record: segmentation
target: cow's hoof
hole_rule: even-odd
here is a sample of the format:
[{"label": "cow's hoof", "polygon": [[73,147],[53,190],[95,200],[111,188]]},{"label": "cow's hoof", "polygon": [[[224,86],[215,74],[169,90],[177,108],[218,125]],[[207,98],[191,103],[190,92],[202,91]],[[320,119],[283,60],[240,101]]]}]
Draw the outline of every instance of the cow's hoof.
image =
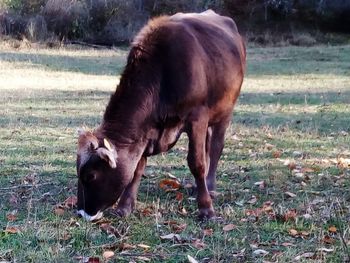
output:
[{"label": "cow's hoof", "polygon": [[199,210],[199,216],[198,214],[199,220],[205,220],[210,219],[215,217],[215,212],[213,208],[203,208]]}]

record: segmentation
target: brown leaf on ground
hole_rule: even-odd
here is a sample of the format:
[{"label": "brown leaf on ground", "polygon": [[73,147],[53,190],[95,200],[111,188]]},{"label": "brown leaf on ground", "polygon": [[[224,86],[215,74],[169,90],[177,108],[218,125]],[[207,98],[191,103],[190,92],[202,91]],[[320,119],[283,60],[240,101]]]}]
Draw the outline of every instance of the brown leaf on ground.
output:
[{"label": "brown leaf on ground", "polygon": [[64,211],[65,212],[63,208],[58,207],[54,209],[54,213],[58,216],[60,216],[64,215]]},{"label": "brown leaf on ground", "polygon": [[275,145],[268,143],[267,144],[266,142],[265,147],[267,150],[271,150],[276,147],[275,146]]},{"label": "brown leaf on ground", "polygon": [[16,234],[20,232],[20,231],[17,227],[11,226],[13,227],[5,227],[7,228],[3,231],[6,233],[12,234]]},{"label": "brown leaf on ground", "polygon": [[295,247],[296,245],[292,243],[288,242],[283,242],[281,245],[285,247]]},{"label": "brown leaf on ground", "polygon": [[119,245],[119,250],[121,251],[135,249],[136,247],[137,246],[130,244],[126,243],[122,243],[120,244]]},{"label": "brown leaf on ground", "polygon": [[66,208],[72,208],[76,206],[77,202],[77,197],[75,196],[71,196],[67,198],[64,202],[65,203],[63,203]]},{"label": "brown leaf on ground", "polygon": [[160,181],[159,186],[162,189],[167,190],[165,191],[177,190],[179,189],[181,185],[177,180],[171,179],[164,179]]},{"label": "brown leaf on ground", "polygon": [[290,171],[291,170],[297,169],[296,168],[296,163],[295,162],[291,162],[287,165]]},{"label": "brown leaf on ground", "polygon": [[290,221],[295,221],[297,217],[297,213],[295,209],[290,209],[292,210],[289,210],[285,213],[283,217],[284,217],[284,220],[285,222]]},{"label": "brown leaf on ground", "polygon": [[315,257],[317,255],[313,252],[308,252],[301,254],[294,258],[294,260],[298,261],[302,259],[311,259]]},{"label": "brown leaf on ground", "polygon": [[331,237],[327,235],[323,237],[322,242],[326,244],[333,244],[335,241],[336,240]]},{"label": "brown leaf on ground", "polygon": [[294,237],[298,235],[299,233],[297,230],[293,229],[289,229],[288,231],[290,235]]},{"label": "brown leaf on ground", "polygon": [[200,250],[200,249],[204,249],[206,246],[206,245],[203,241],[199,239],[194,239],[196,240],[193,240],[191,244],[196,248]]},{"label": "brown leaf on ground", "polygon": [[183,193],[179,192],[176,192],[176,200],[180,202],[183,200]]},{"label": "brown leaf on ground", "polygon": [[148,207],[144,208],[141,212],[143,216],[149,216],[154,214],[153,208],[151,207]]},{"label": "brown leaf on ground", "polygon": [[176,233],[180,233],[186,229],[187,225],[188,224],[184,223],[182,224],[177,224],[171,225],[171,229]]},{"label": "brown leaf on ground", "polygon": [[115,253],[113,251],[107,250],[105,251],[104,251],[102,255],[105,260],[107,260],[113,257]]},{"label": "brown leaf on ground", "polygon": [[336,233],[337,232],[337,228],[334,226],[330,226],[328,229],[329,232],[332,233]]},{"label": "brown leaf on ground", "polygon": [[12,222],[16,220],[17,220],[17,211],[12,211],[12,212],[7,214],[6,216],[7,220]]},{"label": "brown leaf on ground", "polygon": [[137,247],[139,247],[145,250],[147,250],[151,248],[151,246],[144,244],[140,243],[142,244],[137,244]]},{"label": "brown leaf on ground", "polygon": [[316,171],[312,168],[304,167],[306,168],[302,168],[301,171],[303,173],[312,173]]},{"label": "brown leaf on ground", "polygon": [[97,257],[89,257],[88,261],[86,262],[89,263],[100,263],[100,259]]},{"label": "brown leaf on ground", "polygon": [[272,156],[275,158],[280,158],[282,156],[282,152],[283,151],[277,150],[272,152]]},{"label": "brown leaf on ground", "polygon": [[223,231],[226,232],[231,231],[236,228],[236,225],[232,224],[229,224],[223,227]]},{"label": "brown leaf on ground", "polygon": [[203,229],[203,232],[204,236],[211,236],[213,233],[213,229]]}]

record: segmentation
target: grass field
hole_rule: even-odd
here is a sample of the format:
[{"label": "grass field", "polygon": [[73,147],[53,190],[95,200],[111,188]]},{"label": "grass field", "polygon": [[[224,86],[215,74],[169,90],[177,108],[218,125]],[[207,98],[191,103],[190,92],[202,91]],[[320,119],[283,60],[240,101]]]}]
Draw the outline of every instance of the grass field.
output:
[{"label": "grass field", "polygon": [[[187,186],[193,181],[186,163],[186,140],[185,136],[168,154],[150,158],[140,189],[137,209],[129,218],[121,219],[106,216],[102,222],[88,223],[76,217],[68,199],[76,195],[75,153],[77,140],[76,129],[83,126],[92,128],[98,125],[110,95],[114,91],[125,60],[126,50],[80,50],[72,47],[58,50],[36,49],[24,49],[16,50],[3,46],[0,51],[0,262],[91,262],[104,262],[108,251],[115,252],[109,262],[189,262],[188,255],[201,262],[344,262],[350,258],[350,225],[350,46],[331,46],[266,48],[248,47],[248,70],[240,99],[235,111],[218,171],[218,195],[215,201],[215,209],[222,220],[198,223],[196,203]],[[170,175],[176,176],[183,186],[179,190],[166,192],[159,187],[159,182]]]}]

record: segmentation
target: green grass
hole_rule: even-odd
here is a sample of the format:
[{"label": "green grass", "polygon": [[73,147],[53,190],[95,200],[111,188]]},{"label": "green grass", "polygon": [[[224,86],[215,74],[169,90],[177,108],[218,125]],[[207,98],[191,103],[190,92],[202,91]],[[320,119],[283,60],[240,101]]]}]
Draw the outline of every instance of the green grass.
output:
[{"label": "green grass", "polygon": [[[317,47],[248,48],[248,69],[241,96],[235,111],[218,171],[218,196],[215,201],[215,208],[222,221],[198,222],[196,203],[188,188],[180,188],[185,198],[180,202],[175,199],[176,192],[166,192],[158,187],[159,181],[170,173],[180,179],[183,185],[193,180],[186,163],[186,137],[182,139],[169,153],[150,158],[140,189],[137,210],[125,220],[106,216],[106,224],[117,230],[107,233],[100,224],[88,223],[75,217],[74,210],[65,208],[63,215],[55,214],[55,208],[70,196],[76,195],[75,155],[77,138],[76,129],[83,126],[92,128],[98,125],[110,95],[114,91],[125,60],[126,50],[81,50],[73,48],[55,50],[39,49],[13,50],[4,46],[0,50],[0,261],[19,262],[83,262],[82,257],[98,257],[102,263],[103,250],[115,251],[114,262],[144,261],[148,258],[155,262],[188,262],[187,254],[202,262],[289,262],[307,252],[316,252],[315,258],[302,258],[301,261],[344,262],[350,253],[349,217],[350,213],[349,171],[350,143],[350,46],[315,46]],[[174,232],[166,220],[188,225],[179,235],[181,240],[164,240],[159,237]],[[298,169],[310,169],[300,175],[286,166],[287,160],[295,163]],[[257,256],[253,253],[259,248],[270,252],[265,256]],[[224,233],[223,226],[234,223],[235,229]],[[297,213],[289,220],[285,220],[286,212],[293,210]],[[293,237],[289,232],[293,229],[307,232]],[[120,246],[125,243],[136,246],[125,251]],[[14,226],[19,232],[12,234],[4,230]],[[213,234],[204,236],[203,229],[213,229]],[[329,226],[337,227],[337,233],[329,233]],[[195,242],[196,238],[205,244],[203,248]],[[288,197],[284,192],[293,192],[296,197]],[[15,214],[14,220],[9,220],[9,213]],[[331,245],[324,242],[329,237]],[[325,247],[329,252],[321,252]],[[184,208],[187,214],[180,213]]]}]

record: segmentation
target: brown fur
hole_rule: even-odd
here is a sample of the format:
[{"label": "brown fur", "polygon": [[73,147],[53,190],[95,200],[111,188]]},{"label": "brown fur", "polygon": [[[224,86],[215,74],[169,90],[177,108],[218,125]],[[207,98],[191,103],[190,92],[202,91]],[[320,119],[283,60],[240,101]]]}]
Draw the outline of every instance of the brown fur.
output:
[{"label": "brown fur", "polygon": [[[103,164],[103,160],[91,158],[85,165],[85,174],[80,172],[79,177],[82,182],[87,174],[99,174],[95,177],[94,187],[80,183],[79,193],[84,192],[85,200],[78,196],[78,206],[85,207],[87,213],[92,214],[116,201],[124,189],[116,213],[123,215],[129,214],[135,201],[138,185],[148,156],[169,150],[176,142],[182,132],[187,132],[189,139],[188,163],[191,171],[195,177],[198,190],[198,203],[201,217],[212,217],[214,212],[209,192],[215,190],[215,175],[217,164],[223,148],[225,131],[230,121],[233,108],[239,94],[245,69],[245,47],[233,20],[216,14],[212,10],[199,14],[179,14],[157,18],[150,21],[135,38],[119,86],[111,98],[105,112],[102,124],[93,134],[99,142],[99,146],[103,148],[103,139],[107,137],[118,153],[117,168],[113,169]],[[91,206],[86,199],[107,200],[100,204]],[[103,197],[88,198],[90,191],[99,192]],[[108,190],[110,184],[115,183],[115,191]],[[88,154],[94,156],[93,151]],[[100,188],[96,186],[98,181]]]}]

